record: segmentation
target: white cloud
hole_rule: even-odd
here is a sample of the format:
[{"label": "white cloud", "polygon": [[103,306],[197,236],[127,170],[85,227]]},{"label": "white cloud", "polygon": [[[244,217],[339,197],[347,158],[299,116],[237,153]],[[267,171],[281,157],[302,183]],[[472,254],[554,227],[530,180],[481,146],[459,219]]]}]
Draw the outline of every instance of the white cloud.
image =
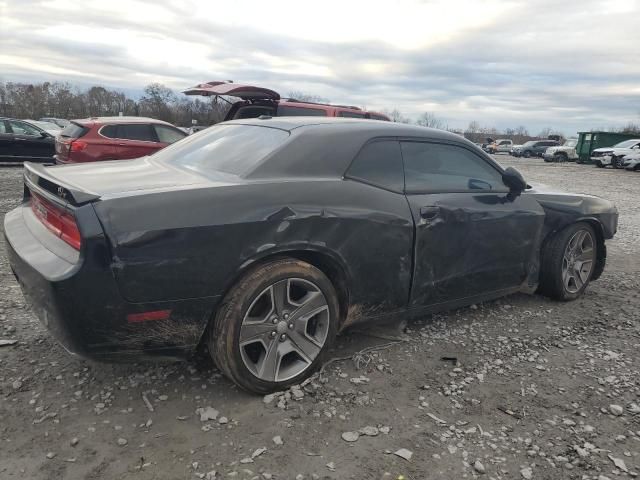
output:
[{"label": "white cloud", "polygon": [[71,0],[0,2],[0,80],[40,81],[48,78],[131,89],[141,89],[147,82],[158,81],[179,89],[207,80],[226,79],[263,85],[285,94],[301,90],[332,99],[336,103],[358,104],[373,109],[396,108],[413,117],[428,109],[447,120],[451,126],[464,127],[471,120],[500,127],[524,124],[535,130],[547,125],[572,132],[578,129],[640,121],[640,29],[636,28],[640,5],[639,0],[532,0],[386,0],[326,0],[313,2],[237,0],[233,3],[167,0],[148,2],[138,0],[88,1],[81,5]]}]

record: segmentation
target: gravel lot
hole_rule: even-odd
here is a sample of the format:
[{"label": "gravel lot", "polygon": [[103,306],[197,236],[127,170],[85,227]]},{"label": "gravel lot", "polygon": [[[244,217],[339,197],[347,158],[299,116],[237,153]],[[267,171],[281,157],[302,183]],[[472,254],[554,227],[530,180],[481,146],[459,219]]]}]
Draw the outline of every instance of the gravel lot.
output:
[{"label": "gravel lot", "polygon": [[[539,479],[597,479],[635,477],[640,470],[640,359],[638,355],[640,339],[640,248],[636,240],[640,234],[640,174],[569,164],[546,164],[542,161],[498,156],[500,162],[518,167],[528,180],[572,191],[595,194],[615,201],[620,211],[619,235],[609,245],[609,262],[604,274],[577,302],[562,304],[537,296],[516,295],[501,300],[411,322],[402,330],[393,326],[341,335],[334,360],[315,381],[276,397],[255,397],[236,390],[205,357],[184,363],[117,365],[99,364],[72,357],[55,343],[27,308],[4,255],[0,253],[0,339],[17,339],[16,345],[0,347],[0,478],[5,479],[215,479],[400,479],[446,478]],[[0,211],[2,215],[20,202],[22,168],[0,168]]]}]

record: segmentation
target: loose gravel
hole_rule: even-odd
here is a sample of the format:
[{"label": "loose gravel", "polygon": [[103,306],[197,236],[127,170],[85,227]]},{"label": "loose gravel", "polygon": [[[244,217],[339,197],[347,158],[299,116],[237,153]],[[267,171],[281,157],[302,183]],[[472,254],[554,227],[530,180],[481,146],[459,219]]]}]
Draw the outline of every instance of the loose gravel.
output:
[{"label": "loose gravel", "polygon": [[[640,299],[639,294],[640,174],[570,164],[552,164],[500,155],[499,162],[518,167],[530,182],[613,199],[620,212],[619,233],[609,245],[609,264],[601,279],[590,286],[584,297],[572,303],[558,303],[539,296],[518,295],[393,326],[347,332],[340,337],[334,356],[354,359],[333,362],[304,385],[262,398],[240,392],[204,357],[181,363],[99,364],[71,356],[55,343],[27,308],[4,255],[0,253],[0,340],[0,408],[0,478],[5,479],[279,479],[553,479],[601,480],[636,477],[640,471]],[[0,212],[4,213],[19,204],[22,191],[21,168],[0,168]]]}]

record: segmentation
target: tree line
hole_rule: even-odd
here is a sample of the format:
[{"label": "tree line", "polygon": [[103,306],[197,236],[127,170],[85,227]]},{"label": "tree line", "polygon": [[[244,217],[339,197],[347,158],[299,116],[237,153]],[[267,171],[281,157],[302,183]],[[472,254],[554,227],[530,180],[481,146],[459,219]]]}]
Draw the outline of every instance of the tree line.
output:
[{"label": "tree line", "polygon": [[0,116],[30,119],[38,119],[44,117],[51,117],[72,119],[96,116],[144,116],[158,119],[182,126],[190,126],[195,119],[199,125],[209,125],[222,121],[229,105],[220,98],[195,98],[184,96],[179,96],[171,89],[156,83],[148,85],[144,88],[142,97],[135,99],[120,91],[107,89],[101,86],[93,86],[83,90],[66,82],[45,82],[37,84],[17,83],[0,83]]},{"label": "tree line", "polygon": [[[0,82],[0,116],[29,119],[38,119],[44,117],[71,118],[84,118],[94,116],[115,116],[119,115],[152,117],[172,123],[179,126],[191,126],[194,120],[199,125],[211,125],[223,120],[230,104],[220,97],[189,97],[177,94],[171,89],[159,83],[153,83],[144,87],[142,97],[135,99],[121,91],[108,89],[102,86],[93,86],[83,89],[66,82],[20,83],[9,82],[5,83]],[[542,130],[536,135],[530,133],[526,127],[520,126],[499,130],[494,127],[481,126],[479,122],[473,120],[465,130],[449,128],[447,122],[432,112],[425,112],[415,119],[410,119],[396,109],[383,110],[394,122],[413,124],[450,131],[464,136],[475,142],[484,142],[488,138],[507,137],[518,143],[538,138],[546,138],[552,134],[563,134],[549,127]],[[303,101],[329,103],[329,99],[297,91],[289,93],[288,97]],[[616,131],[628,133],[640,133],[640,126],[632,123],[620,128],[609,128],[609,131]]]}]

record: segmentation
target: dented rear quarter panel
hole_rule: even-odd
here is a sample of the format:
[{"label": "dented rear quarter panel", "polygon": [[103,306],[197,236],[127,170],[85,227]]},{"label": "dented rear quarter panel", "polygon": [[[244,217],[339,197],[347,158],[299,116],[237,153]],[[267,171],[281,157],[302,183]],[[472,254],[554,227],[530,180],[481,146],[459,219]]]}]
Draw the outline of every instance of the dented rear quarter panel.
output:
[{"label": "dented rear quarter panel", "polygon": [[223,295],[244,271],[267,257],[294,252],[313,252],[330,258],[345,274],[350,304],[358,304],[365,309],[374,308],[378,311],[397,310],[405,306],[408,298],[411,278],[413,237],[413,221],[404,196],[350,180],[336,179],[301,180],[297,181],[263,181],[225,187],[203,188],[117,198],[96,204],[96,211],[105,228],[113,254],[112,270],[122,294],[129,302],[146,302]]}]

